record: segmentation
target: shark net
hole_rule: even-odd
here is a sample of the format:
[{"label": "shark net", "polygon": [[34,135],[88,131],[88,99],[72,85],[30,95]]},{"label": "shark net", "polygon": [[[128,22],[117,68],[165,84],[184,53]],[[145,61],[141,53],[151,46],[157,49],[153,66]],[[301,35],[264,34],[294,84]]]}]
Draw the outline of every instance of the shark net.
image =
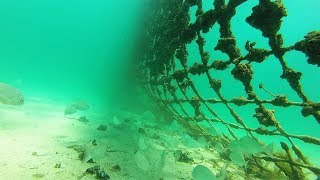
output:
[{"label": "shark net", "polygon": [[[292,130],[296,122],[306,126],[313,126],[316,130],[320,122],[320,104],[317,99],[308,97],[301,81],[304,74],[293,68],[286,58],[288,53],[293,52],[302,54],[299,61],[304,67],[317,69],[320,65],[320,32],[311,30],[301,39],[289,45],[285,45],[283,36],[280,32],[283,18],[287,16],[286,8],[281,1],[260,0],[252,8],[245,10],[251,14],[245,17],[237,14],[237,9],[243,7],[247,0],[214,0],[206,11],[203,6],[204,0],[158,0],[151,3],[147,29],[143,43],[144,51],[139,62],[138,69],[140,73],[138,78],[149,95],[156,100],[157,104],[164,110],[168,112],[182,125],[187,129],[189,134],[194,137],[205,137],[214,147],[217,143],[227,150],[232,141],[236,141],[244,136],[248,136],[260,142],[272,140],[278,148],[274,150],[272,154],[253,154],[244,156],[247,163],[245,168],[241,167],[245,175],[251,175],[258,178],[270,177],[274,174],[279,177],[294,179],[306,179],[311,176],[319,177],[320,169],[304,152],[304,147],[312,147],[316,149],[320,147],[320,139],[314,135],[295,134]],[[259,43],[249,41],[239,42],[232,27],[232,21],[243,21],[262,38],[266,40],[266,48],[258,48]],[[221,134],[213,134],[200,123],[207,122],[211,129],[221,129]],[[230,149],[219,153],[222,159],[230,162]],[[287,86],[286,93],[281,94],[281,88],[277,83],[283,83]],[[265,84],[269,85],[275,89],[271,91]],[[277,79],[267,80],[269,76]],[[296,118],[292,119],[291,112]]]}]

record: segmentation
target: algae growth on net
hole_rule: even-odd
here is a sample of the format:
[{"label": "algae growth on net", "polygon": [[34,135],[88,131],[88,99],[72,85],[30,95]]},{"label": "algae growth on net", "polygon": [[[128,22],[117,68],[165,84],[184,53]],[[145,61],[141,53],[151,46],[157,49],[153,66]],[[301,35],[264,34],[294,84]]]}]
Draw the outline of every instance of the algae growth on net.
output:
[{"label": "algae growth on net", "polygon": [[[315,17],[317,12],[304,9],[302,13],[300,8],[307,7],[304,2],[300,2],[294,6],[291,1],[281,1],[261,0],[257,1],[243,0],[214,0],[210,1],[194,0],[160,0],[151,2],[149,15],[150,19],[146,20],[147,27],[144,38],[145,53],[140,57],[139,66],[139,80],[146,91],[156,101],[160,108],[168,112],[187,130],[189,135],[195,139],[207,141],[221,155],[220,164],[229,163],[235,166],[243,172],[242,177],[247,176],[262,178],[273,177],[295,179],[306,179],[320,176],[320,158],[316,153],[320,148],[319,129],[320,119],[320,103],[318,82],[320,75],[320,34],[319,27],[303,22],[306,17]],[[211,176],[207,169],[199,165],[194,170],[197,177],[199,171]]]}]

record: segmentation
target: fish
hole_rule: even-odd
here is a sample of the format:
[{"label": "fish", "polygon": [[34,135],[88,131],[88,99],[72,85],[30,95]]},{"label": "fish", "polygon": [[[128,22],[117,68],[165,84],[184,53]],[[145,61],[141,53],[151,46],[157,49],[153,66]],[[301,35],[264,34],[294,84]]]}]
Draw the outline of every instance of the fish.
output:
[{"label": "fish", "polygon": [[134,158],[135,162],[138,167],[142,170],[144,171],[148,171],[151,170],[151,165],[145,154],[142,150],[139,150],[135,153]]},{"label": "fish", "polygon": [[274,144],[272,143],[266,146],[260,143],[256,140],[248,136],[245,136],[241,138],[240,137],[239,141],[231,141],[229,145],[229,150],[230,148],[231,152],[229,155],[229,157],[233,163],[234,163],[241,167],[244,166],[246,167],[247,163],[244,158],[244,156],[249,155],[255,155],[261,153],[265,153],[271,157],[273,157],[273,146]]},{"label": "fish", "polygon": [[216,176],[210,169],[203,165],[199,164],[193,169],[192,174],[192,176],[194,180],[225,180],[226,178],[227,168],[228,164],[224,164],[220,171],[220,176]]},{"label": "fish", "polygon": [[89,109],[89,106],[86,101],[82,100],[78,100],[80,101],[77,101],[71,104],[71,106],[72,106],[76,109],[81,111],[85,111],[85,110]]},{"label": "fish", "polygon": [[13,105],[20,106],[24,104],[24,97],[21,92],[17,89],[16,88],[4,83],[0,83],[0,103],[8,105]]},{"label": "fish", "polygon": [[229,146],[229,149],[233,151],[237,151],[242,154],[252,154],[265,153],[270,156],[274,155],[273,154],[273,146],[274,144],[272,143],[266,146],[262,144],[261,144],[256,140],[248,136],[244,136],[238,141],[232,141]]},{"label": "fish", "polygon": [[242,154],[240,152],[234,151],[229,154],[229,158],[230,158],[232,162],[241,167],[244,166],[246,167],[247,163],[244,158]]},{"label": "fish", "polygon": [[65,116],[66,115],[69,115],[73,114],[77,112],[77,109],[71,105],[70,105],[66,107],[64,111]]},{"label": "fish", "polygon": [[65,108],[64,113],[66,115],[70,115],[75,113],[79,110],[80,111],[84,111],[90,108],[89,107],[89,106],[86,101],[80,100],[81,101],[77,101],[72,103]]},{"label": "fish", "polygon": [[210,169],[203,165],[200,164],[198,165],[194,168],[192,172],[192,176],[194,180],[216,180],[216,176]]}]

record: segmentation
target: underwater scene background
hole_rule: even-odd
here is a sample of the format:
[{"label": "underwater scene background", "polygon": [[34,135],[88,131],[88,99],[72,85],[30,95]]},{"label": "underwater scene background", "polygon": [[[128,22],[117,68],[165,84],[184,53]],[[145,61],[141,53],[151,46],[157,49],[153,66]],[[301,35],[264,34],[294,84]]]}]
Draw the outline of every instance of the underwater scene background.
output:
[{"label": "underwater scene background", "polygon": [[2,63],[1,70],[1,81],[7,83],[12,84],[18,87],[27,94],[26,98],[39,95],[67,100],[69,97],[86,96],[86,98],[93,98],[103,104],[106,100],[107,91],[121,79],[119,76],[124,76],[122,71],[126,71],[125,66],[130,56],[132,46],[138,27],[138,19],[141,15],[142,3],[127,1],[116,1],[112,3],[103,1],[87,2],[89,1],[34,1],[30,2],[17,0],[19,1],[5,1],[1,2],[1,54]]},{"label": "underwater scene background", "polygon": [[[319,2],[315,0],[284,0],[280,1],[260,0],[226,0],[204,1],[200,0],[116,1],[67,1],[14,0],[0,2],[0,69],[0,179],[193,179],[197,180],[218,179],[319,179],[320,171],[319,93],[320,63]],[[24,104],[19,106],[2,103],[3,99],[15,93],[8,86],[16,88],[23,94]],[[304,95],[299,94],[296,84],[290,86],[290,77],[298,77],[300,72],[299,82]]]}]

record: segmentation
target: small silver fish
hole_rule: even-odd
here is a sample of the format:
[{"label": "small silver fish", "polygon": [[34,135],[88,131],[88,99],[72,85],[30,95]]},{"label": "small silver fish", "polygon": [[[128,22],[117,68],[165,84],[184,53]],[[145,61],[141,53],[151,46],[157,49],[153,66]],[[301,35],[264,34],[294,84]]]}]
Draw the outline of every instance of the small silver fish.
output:
[{"label": "small silver fish", "polygon": [[222,168],[221,166],[220,175],[218,176],[216,176],[210,169],[203,165],[199,164],[193,169],[192,174],[192,176],[194,180],[225,180],[227,171],[226,172],[228,164],[224,164]]},{"label": "small silver fish", "polygon": [[70,105],[66,107],[64,113],[65,115],[69,115],[73,114],[77,112],[77,109],[71,105]]},{"label": "small silver fish", "polygon": [[77,110],[84,111],[90,108],[89,107],[89,106],[86,101],[82,100],[78,100],[80,101],[77,101],[71,104],[71,106],[72,106],[77,109]]},{"label": "small silver fish", "polygon": [[237,151],[242,154],[252,154],[265,153],[269,155],[269,156],[273,156],[273,143],[270,144],[266,146],[260,143],[254,139],[248,136],[244,136],[238,141],[232,141],[229,146],[229,149],[233,151]]},{"label": "small silver fish", "polygon": [[241,153],[237,151],[234,151],[229,154],[229,158],[230,158],[232,162],[241,167],[245,166],[246,168],[247,163],[244,158],[242,154]]},{"label": "small silver fish", "polygon": [[8,105],[23,105],[24,103],[24,98],[21,92],[17,89],[7,84],[1,83],[0,84],[0,103]]},{"label": "small silver fish", "polygon": [[84,111],[90,108],[89,107],[89,106],[86,101],[80,100],[75,102],[74,102],[66,107],[64,113],[64,115],[70,115],[75,113],[79,110],[80,111]]}]

